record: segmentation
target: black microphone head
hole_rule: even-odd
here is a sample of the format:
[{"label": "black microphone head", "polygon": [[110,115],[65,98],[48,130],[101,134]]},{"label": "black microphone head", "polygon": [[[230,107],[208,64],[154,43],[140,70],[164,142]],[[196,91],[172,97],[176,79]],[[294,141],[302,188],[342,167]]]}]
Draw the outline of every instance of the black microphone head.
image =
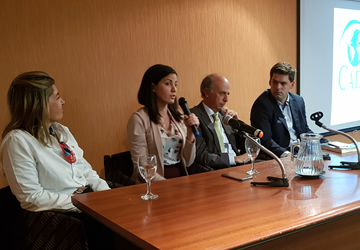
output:
[{"label": "black microphone head", "polygon": [[181,97],[181,99],[180,97],[178,101],[180,106],[183,107],[187,102],[185,98],[183,97]]},{"label": "black microphone head", "polygon": [[235,129],[240,129],[239,121],[234,119],[233,118],[233,117],[229,115],[225,115],[222,120],[223,124],[232,126]]},{"label": "black microphone head", "polygon": [[185,115],[189,115],[191,114],[191,110],[190,112],[187,102],[184,97],[181,97],[179,100],[179,104],[183,111]]},{"label": "black microphone head", "polygon": [[319,112],[313,113],[310,117],[311,121],[312,120],[316,122],[314,123],[320,127],[324,126],[322,125],[324,124],[319,121],[323,116],[323,114],[320,110]]},{"label": "black microphone head", "polygon": [[320,110],[319,112],[314,113],[310,116],[311,120],[315,121],[319,121],[323,116],[323,114]]},{"label": "black microphone head", "polygon": [[228,125],[229,125],[229,121],[233,118],[229,115],[225,115],[222,120],[223,124]]}]

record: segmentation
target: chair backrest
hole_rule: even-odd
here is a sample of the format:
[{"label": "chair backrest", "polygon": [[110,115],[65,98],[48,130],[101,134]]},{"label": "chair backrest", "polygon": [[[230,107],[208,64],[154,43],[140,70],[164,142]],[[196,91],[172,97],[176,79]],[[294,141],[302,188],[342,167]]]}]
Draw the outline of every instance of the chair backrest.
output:
[{"label": "chair backrest", "polygon": [[130,179],[134,171],[133,164],[130,151],[127,151],[123,152],[111,155],[105,155],[104,157],[105,179],[112,182],[121,184],[126,186],[135,184],[135,182],[131,180]]},{"label": "chair backrest", "polygon": [[16,198],[12,193],[9,186],[0,189],[0,239],[1,245],[11,247],[7,249],[21,249],[23,245],[23,241],[24,237],[23,230],[21,230],[22,226],[23,209],[21,208],[20,204]]},{"label": "chair backrest", "polygon": [[12,193],[9,186],[0,189],[0,244],[8,247],[5,249],[76,249],[83,250],[88,249],[88,245],[83,222],[71,216],[60,213],[49,211],[33,212],[22,209],[19,202]]}]

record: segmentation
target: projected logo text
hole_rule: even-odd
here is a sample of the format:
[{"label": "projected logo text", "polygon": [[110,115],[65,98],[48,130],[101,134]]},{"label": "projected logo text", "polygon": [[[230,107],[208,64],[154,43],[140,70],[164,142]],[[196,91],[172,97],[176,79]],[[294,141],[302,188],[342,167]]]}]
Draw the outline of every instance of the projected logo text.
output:
[{"label": "projected logo text", "polygon": [[334,8],[334,15],[333,38],[333,65],[331,95],[331,115],[330,126],[357,121],[360,121],[360,112],[353,112],[353,110],[359,106],[360,86],[360,10]]},{"label": "projected logo text", "polygon": [[346,59],[346,62],[340,67],[338,75],[338,85],[341,90],[352,89],[360,88],[360,66],[359,68],[360,60],[360,22],[356,20],[352,20],[348,22],[341,35],[339,43],[339,50],[345,55],[341,58],[342,60]]}]

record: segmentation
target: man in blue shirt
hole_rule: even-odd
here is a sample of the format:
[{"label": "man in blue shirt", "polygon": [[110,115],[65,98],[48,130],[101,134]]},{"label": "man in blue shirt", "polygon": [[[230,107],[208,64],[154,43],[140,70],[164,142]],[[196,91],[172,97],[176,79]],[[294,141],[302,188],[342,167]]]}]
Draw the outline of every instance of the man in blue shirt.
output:
[{"label": "man in blue shirt", "polygon": [[279,157],[285,157],[290,154],[290,147],[293,142],[298,142],[301,134],[304,133],[313,133],[311,129],[308,126],[306,118],[305,105],[303,98],[296,94],[289,92],[294,87],[296,70],[288,63],[284,62],[279,62],[272,67],[270,71],[270,82],[269,80],[270,89],[265,90],[256,100],[253,105],[251,111],[251,125],[265,132],[261,141],[262,145],[267,148]]}]

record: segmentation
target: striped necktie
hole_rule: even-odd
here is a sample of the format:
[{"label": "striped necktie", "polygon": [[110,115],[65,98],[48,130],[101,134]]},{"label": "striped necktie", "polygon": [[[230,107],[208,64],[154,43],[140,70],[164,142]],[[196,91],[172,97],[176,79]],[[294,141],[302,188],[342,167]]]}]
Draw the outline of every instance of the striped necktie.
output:
[{"label": "striped necktie", "polygon": [[218,113],[215,113],[212,115],[214,119],[214,126],[217,136],[218,140],[220,145],[221,153],[224,153],[225,151],[224,143],[223,142],[221,130],[221,125],[220,120],[218,116]]}]

